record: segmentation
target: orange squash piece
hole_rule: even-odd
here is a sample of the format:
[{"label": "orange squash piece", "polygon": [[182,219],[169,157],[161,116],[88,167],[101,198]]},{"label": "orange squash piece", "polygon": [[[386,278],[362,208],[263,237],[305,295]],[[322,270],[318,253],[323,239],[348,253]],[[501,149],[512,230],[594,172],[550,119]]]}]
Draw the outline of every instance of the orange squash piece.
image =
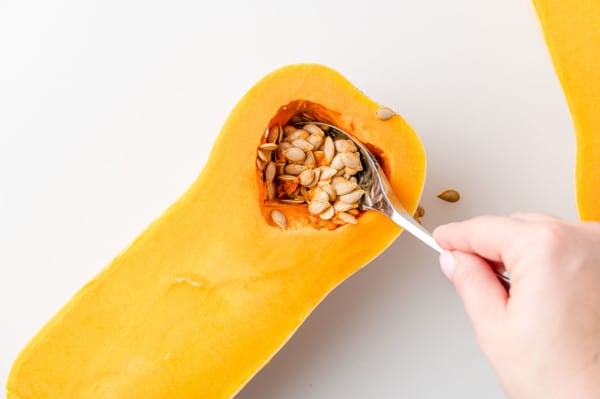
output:
[{"label": "orange squash piece", "polygon": [[576,174],[577,197],[579,214],[582,220],[593,220],[600,221],[600,0],[533,0],[544,32],[546,41],[558,76],[567,99],[575,128],[577,141]]},{"label": "orange squash piece", "polygon": [[418,137],[402,118],[395,116],[386,122],[376,118],[377,104],[366,97],[337,72],[319,65],[293,65],[278,70],[265,77],[244,96],[228,118],[200,175],[187,192],[104,270],[77,293],[70,301],[30,342],[15,361],[8,382],[8,399],[109,398],[158,399],[231,398],[276,353],[323,298],[335,287],[382,252],[400,234],[400,229],[382,215],[372,212],[362,214],[357,225],[347,225],[334,229],[320,229],[302,223],[300,217],[284,231],[267,218],[261,191],[263,187],[256,175],[256,151],[266,127],[275,120],[288,118],[298,111],[324,118],[353,134],[356,138],[377,148],[392,186],[403,204],[411,212],[415,210],[422,190],[425,172],[425,155]]}]

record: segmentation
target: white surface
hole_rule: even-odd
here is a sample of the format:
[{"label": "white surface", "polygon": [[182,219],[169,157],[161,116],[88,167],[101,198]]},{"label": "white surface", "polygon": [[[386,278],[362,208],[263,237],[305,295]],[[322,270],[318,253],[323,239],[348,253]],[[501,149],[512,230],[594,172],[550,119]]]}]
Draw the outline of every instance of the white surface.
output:
[{"label": "white surface", "polygon": [[[480,214],[532,210],[549,211],[568,218],[575,218],[573,171],[575,146],[569,116],[534,16],[526,0],[413,0],[366,2],[311,1],[291,1],[213,2],[206,8],[199,2],[96,1],[0,2],[0,379],[3,383],[17,352],[72,294],[125,247],[195,179],[209,153],[212,142],[235,102],[255,81],[279,65],[303,61],[321,62],[338,69],[371,97],[400,111],[419,133],[428,153],[428,179],[423,198],[428,226]],[[329,296],[271,363],[240,393],[239,398],[503,398],[489,366],[476,347],[469,323],[453,290],[439,272],[435,253],[405,234],[387,252]],[[442,203],[434,194],[446,187],[458,188],[464,198],[457,204]]]}]

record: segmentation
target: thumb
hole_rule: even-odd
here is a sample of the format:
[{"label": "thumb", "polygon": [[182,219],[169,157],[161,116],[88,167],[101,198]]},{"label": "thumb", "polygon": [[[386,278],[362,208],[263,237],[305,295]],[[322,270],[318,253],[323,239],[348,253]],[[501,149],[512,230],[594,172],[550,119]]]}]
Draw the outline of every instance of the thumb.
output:
[{"label": "thumb", "polygon": [[444,251],[440,256],[440,263],[444,272],[454,285],[464,305],[465,309],[471,320],[477,335],[486,335],[487,331],[491,332],[497,330],[497,325],[502,322],[505,309],[508,298],[508,294],[493,272],[491,267],[487,261],[476,255],[459,251]]}]

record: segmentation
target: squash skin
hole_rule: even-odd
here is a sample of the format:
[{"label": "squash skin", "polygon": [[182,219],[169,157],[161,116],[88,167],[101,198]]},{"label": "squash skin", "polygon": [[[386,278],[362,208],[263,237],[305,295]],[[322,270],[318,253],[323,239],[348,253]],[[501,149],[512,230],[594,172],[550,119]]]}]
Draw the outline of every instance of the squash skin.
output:
[{"label": "squash skin", "polygon": [[269,224],[263,213],[255,167],[256,147],[265,128],[281,106],[298,99],[310,101],[339,112],[335,122],[361,140],[383,149],[390,182],[402,203],[410,212],[416,209],[423,188],[425,173],[425,154],[419,138],[399,115],[386,122],[374,117],[379,105],[367,98],[338,73],[321,65],[292,65],[275,71],[256,84],[239,102],[224,125],[206,165],[191,188],[105,269],[77,293],[70,301],[30,342],[15,361],[7,385],[9,399],[107,398],[231,398],[274,355],[318,304],[331,290],[382,252],[402,231],[380,213],[368,212],[361,216],[359,224],[331,231],[299,226],[283,231]]},{"label": "squash skin", "polygon": [[577,146],[576,165],[576,183],[578,208],[580,219],[590,221],[600,221],[600,11],[600,2],[596,0],[580,0],[576,1],[556,0],[533,0],[557,74],[568,102],[576,133]]}]

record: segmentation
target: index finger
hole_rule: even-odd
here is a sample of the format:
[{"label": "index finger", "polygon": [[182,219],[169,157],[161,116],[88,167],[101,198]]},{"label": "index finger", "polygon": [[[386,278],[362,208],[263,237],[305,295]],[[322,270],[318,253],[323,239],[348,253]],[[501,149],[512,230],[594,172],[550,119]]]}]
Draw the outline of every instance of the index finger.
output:
[{"label": "index finger", "polygon": [[524,222],[519,220],[507,217],[491,216],[481,216],[464,221],[451,223],[437,227],[433,233],[435,239],[441,247],[447,250],[458,250],[463,252],[474,253],[484,258],[494,262],[500,262],[506,264],[506,260],[510,252],[522,237],[524,232]]}]

